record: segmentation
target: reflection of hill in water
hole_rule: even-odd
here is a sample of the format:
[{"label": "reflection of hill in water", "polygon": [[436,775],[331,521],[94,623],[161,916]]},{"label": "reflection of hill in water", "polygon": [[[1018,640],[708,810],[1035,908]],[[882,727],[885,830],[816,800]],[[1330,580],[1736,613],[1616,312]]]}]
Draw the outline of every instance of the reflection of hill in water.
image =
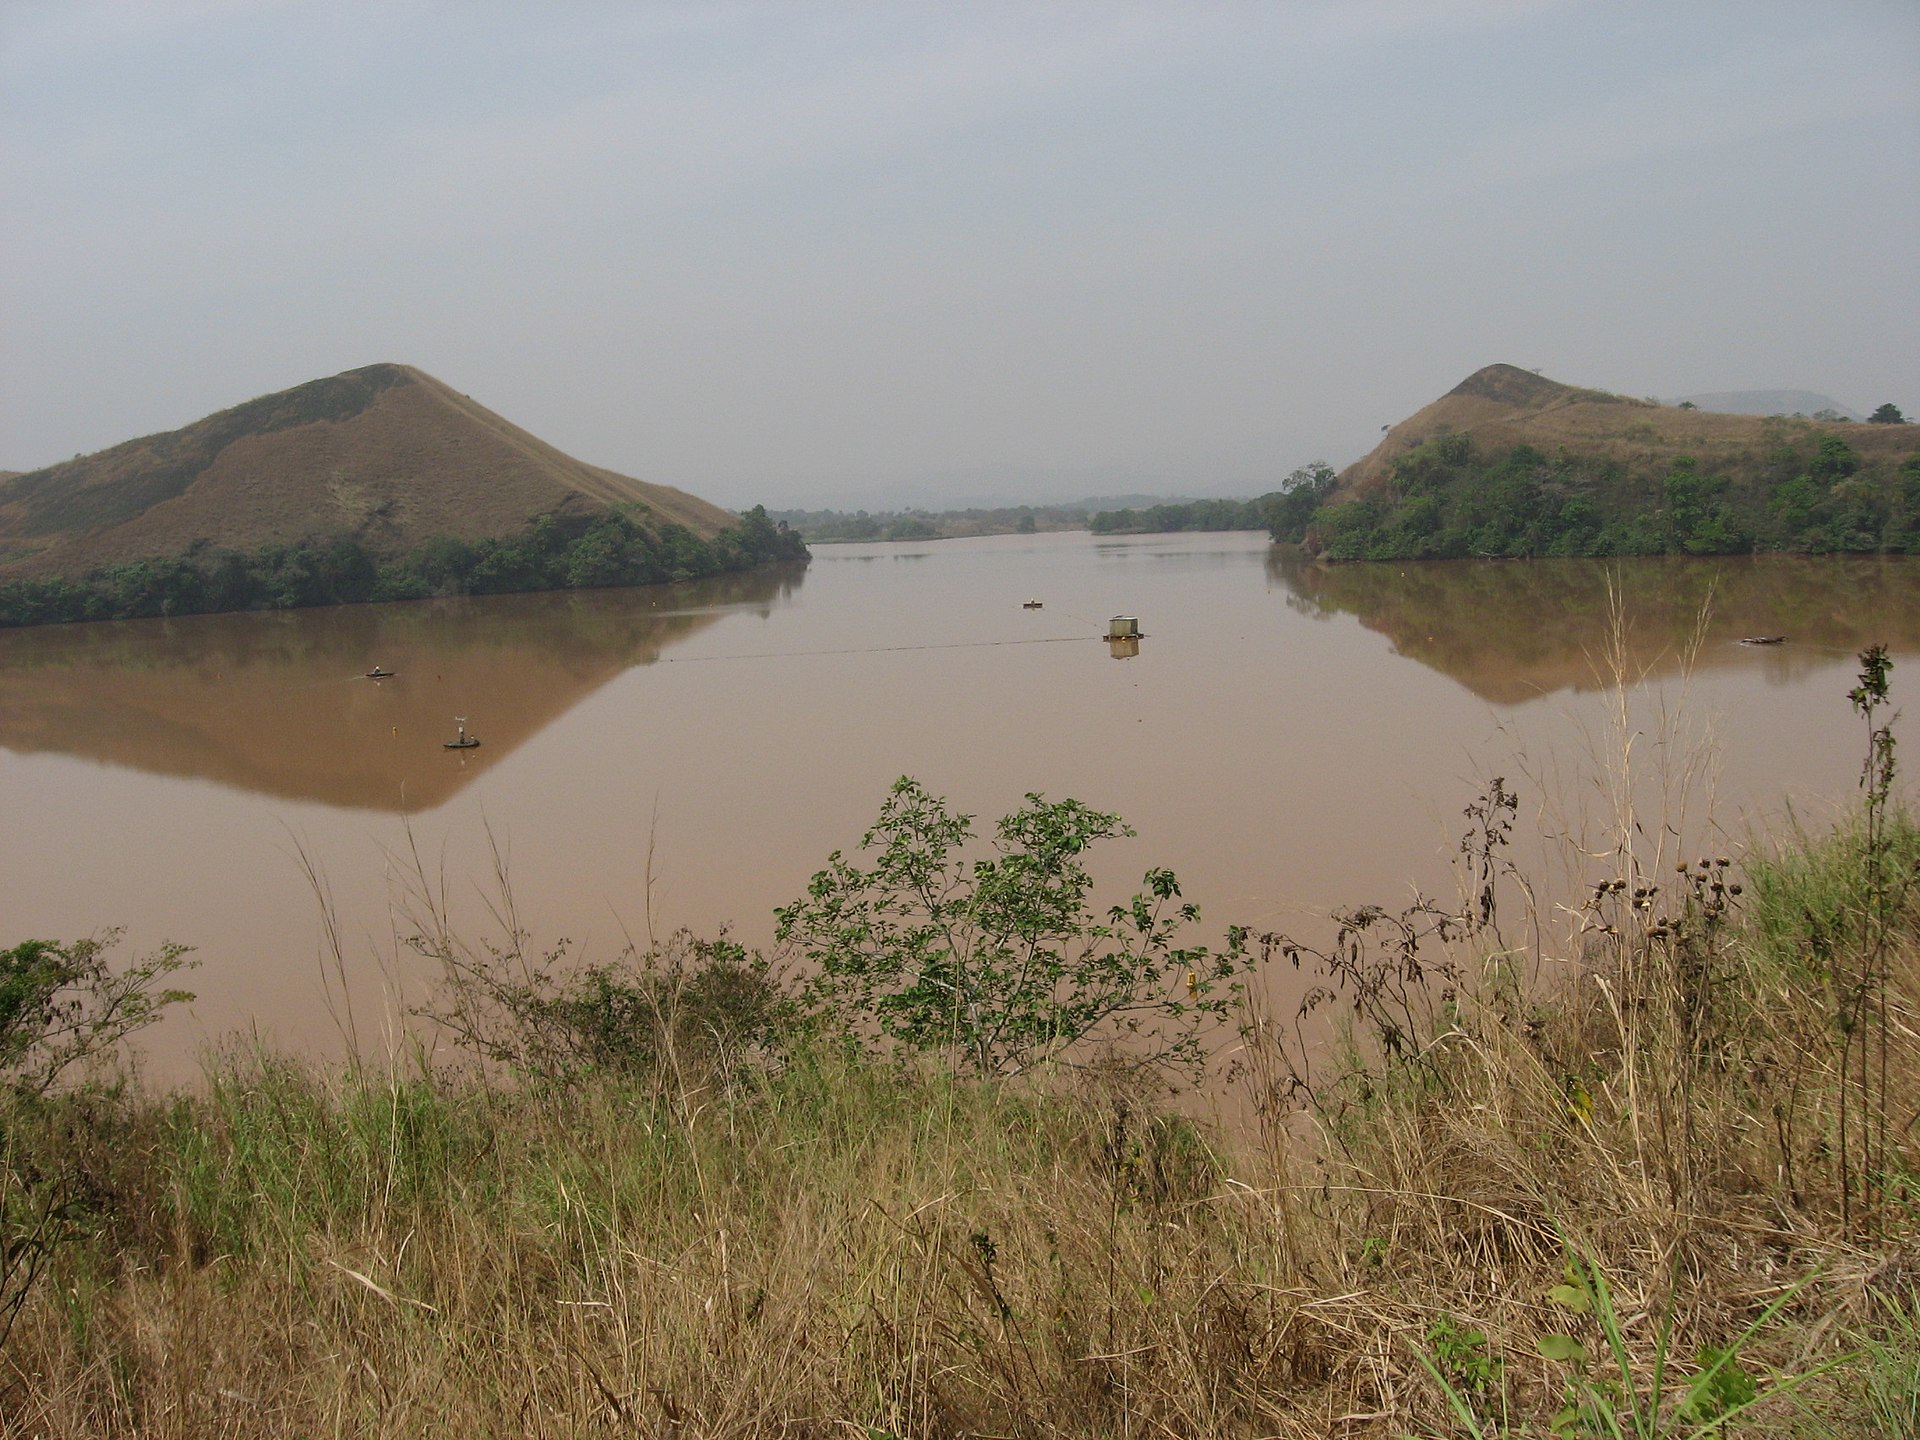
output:
[{"label": "reflection of hill in water", "polygon": [[[1391,640],[1398,652],[1441,671],[1489,701],[1513,704],[1561,689],[1599,688],[1609,629],[1609,577],[1617,577],[1628,621],[1627,656],[1632,673],[1664,674],[1680,669],[1703,608],[1712,600],[1698,665],[1763,664],[1771,677],[1787,681],[1871,643],[1884,642],[1897,651],[1920,650],[1920,562],[1908,558],[1782,556],[1584,560],[1464,561],[1322,565],[1287,547],[1276,547],[1268,561],[1270,576],[1287,587],[1289,604],[1309,614],[1348,613]],[[1788,643],[1777,647],[1741,647],[1741,637],[1785,634]]]},{"label": "reflection of hill in water", "polygon": [[[398,811],[432,809],[623,670],[648,662],[734,609],[768,610],[801,582],[803,570],[735,574],[689,585],[51,627],[0,632],[0,746],[18,752],[52,752],[338,806]],[[444,750],[460,714],[483,744],[465,753]],[[376,664],[397,673],[376,683],[363,675]]]}]

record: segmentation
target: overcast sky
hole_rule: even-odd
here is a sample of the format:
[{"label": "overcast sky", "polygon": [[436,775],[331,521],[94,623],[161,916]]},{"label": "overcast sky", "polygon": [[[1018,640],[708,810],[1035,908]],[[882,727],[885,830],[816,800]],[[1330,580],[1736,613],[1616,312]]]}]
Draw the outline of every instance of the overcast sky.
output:
[{"label": "overcast sky", "polygon": [[186,422],[256,395],[379,360],[413,363],[578,457],[739,506],[1114,492],[1255,494],[1310,458],[1355,459],[1395,422],[1494,360],[1637,396],[1797,386],[1863,411],[1889,399],[1920,414],[1920,4],[1910,1],[1381,0],[1377,3],[490,3],[0,0],[0,468],[30,468]]}]

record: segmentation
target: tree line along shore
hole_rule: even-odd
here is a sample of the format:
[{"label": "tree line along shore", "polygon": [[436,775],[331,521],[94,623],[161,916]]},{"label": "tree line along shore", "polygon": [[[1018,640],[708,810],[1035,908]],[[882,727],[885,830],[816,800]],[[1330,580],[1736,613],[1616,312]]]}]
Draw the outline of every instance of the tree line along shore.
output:
[{"label": "tree line along shore", "polygon": [[81,576],[0,579],[0,626],[186,615],[566,589],[662,584],[807,559],[806,545],[796,533],[757,506],[709,541],[682,525],[654,520],[642,505],[614,507],[592,516],[542,516],[517,536],[469,541],[448,535],[397,555],[376,552],[348,535],[242,551],[206,546],[176,557],[141,560],[93,570]]},{"label": "tree line along shore", "polygon": [[791,511],[781,513],[809,541],[920,541],[986,534],[1081,529],[1104,535],[1262,529],[1329,562],[1433,559],[1807,553],[1920,553],[1920,455],[1864,455],[1842,435],[1812,426],[1778,435],[1765,454],[1726,464],[1685,455],[1654,463],[1619,451],[1480,442],[1464,432],[1434,435],[1390,459],[1379,484],[1343,487],[1340,475],[1321,461],[1297,468],[1274,490],[1254,498],[1174,500],[1099,507],[1024,506],[944,512]]},{"label": "tree line along shore", "polygon": [[[1560,446],[1494,442],[1443,429],[1390,456],[1376,481],[1345,480],[1322,461],[1300,466],[1274,490],[1254,498],[981,508],[943,512],[750,511],[709,540],[635,502],[588,515],[543,515],[515,536],[471,540],[444,535],[397,553],[376,550],[350,535],[320,536],[245,550],[200,543],[179,555],[100,566],[79,574],[20,575],[0,580],[0,626],[146,617],[670,582],[805,558],[808,542],[934,540],[976,535],[1082,529],[1101,535],[1261,529],[1326,561],[1800,553],[1920,553],[1920,452],[1859,447],[1832,430],[1802,422],[1733,458],[1639,455],[1618,445]],[[1644,420],[1622,433],[1658,439],[1658,427]]]}]

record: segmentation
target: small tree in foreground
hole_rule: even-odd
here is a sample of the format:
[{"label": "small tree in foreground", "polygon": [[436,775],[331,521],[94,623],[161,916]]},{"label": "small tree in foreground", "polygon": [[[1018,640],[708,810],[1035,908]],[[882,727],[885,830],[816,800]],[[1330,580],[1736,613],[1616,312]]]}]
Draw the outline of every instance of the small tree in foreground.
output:
[{"label": "small tree in foreground", "polygon": [[184,947],[171,944],[123,969],[114,969],[107,957],[120,932],[64,944],[31,939],[0,951],[0,1354],[27,1297],[59,1249],[81,1231],[91,1188],[65,1127],[39,1114],[46,1098],[81,1076],[124,1063],[123,1041],[158,1018],[168,1006],[193,999],[189,992],[165,987],[166,979],[191,964]]},{"label": "small tree in foreground", "polygon": [[189,992],[164,986],[168,977],[191,965],[186,947],[168,943],[157,954],[115,970],[107,955],[121,934],[117,931],[65,944],[33,939],[0,951],[0,1089],[13,1096],[40,1096],[52,1091],[69,1073],[93,1063],[117,1059],[122,1042],[159,1018],[166,1007],[194,998]]},{"label": "small tree in foreground", "polygon": [[1195,1068],[1205,1060],[1205,1031],[1232,1009],[1248,962],[1242,929],[1230,930],[1225,951],[1175,944],[1180,930],[1200,917],[1169,869],[1147,870],[1142,891],[1098,920],[1088,901],[1092,882],[1083,858],[1094,842],[1135,834],[1118,816],[1029,793],[1024,806],[997,823],[992,857],[968,859],[961,853],[973,838],[972,817],[956,814],[912,778],[902,777],[859,847],[875,856],[871,869],[861,869],[836,850],[800,900],[777,911],[779,939],[794,943],[818,969],[809,987],[816,1002],[906,1050],[950,1050],[969,1068],[985,1074],[1016,1074],[1095,1033],[1112,1034],[1137,1061]]}]

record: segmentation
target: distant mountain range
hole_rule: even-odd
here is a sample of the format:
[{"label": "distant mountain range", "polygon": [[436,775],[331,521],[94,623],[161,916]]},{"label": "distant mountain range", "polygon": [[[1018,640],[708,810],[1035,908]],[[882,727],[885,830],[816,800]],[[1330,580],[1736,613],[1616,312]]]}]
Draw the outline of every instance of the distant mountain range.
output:
[{"label": "distant mountain range", "polygon": [[736,521],[731,513],[681,490],[628,477],[572,458],[418,369],[400,364],[375,364],[258,398],[185,426],[35,471],[0,475],[0,578],[78,575],[103,568],[215,550],[255,552],[265,547],[344,537],[375,557],[404,555],[444,536],[468,542],[517,535],[540,515],[573,522],[627,504],[709,540]]},{"label": "distant mountain range", "polygon": [[1820,393],[1799,389],[1767,389],[1689,395],[1674,398],[1673,404],[1691,403],[1699,409],[1731,414],[1773,416],[1799,416],[1813,417],[1824,412],[1852,421],[1864,420],[1865,416]]}]

